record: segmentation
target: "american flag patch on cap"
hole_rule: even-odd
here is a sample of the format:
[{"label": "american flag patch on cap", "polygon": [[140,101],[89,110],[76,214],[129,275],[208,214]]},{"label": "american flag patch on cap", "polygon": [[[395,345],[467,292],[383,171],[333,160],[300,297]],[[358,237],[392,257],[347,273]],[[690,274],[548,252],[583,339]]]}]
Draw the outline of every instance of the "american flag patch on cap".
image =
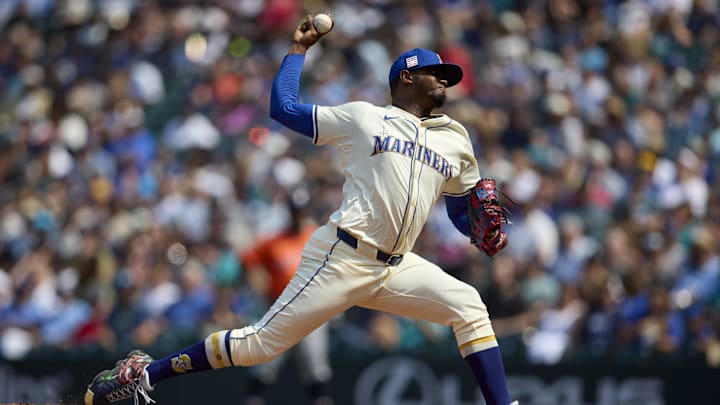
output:
[{"label": "american flag patch on cap", "polygon": [[405,59],[406,64],[406,68],[410,68],[418,65],[419,64],[417,55],[414,55]]}]

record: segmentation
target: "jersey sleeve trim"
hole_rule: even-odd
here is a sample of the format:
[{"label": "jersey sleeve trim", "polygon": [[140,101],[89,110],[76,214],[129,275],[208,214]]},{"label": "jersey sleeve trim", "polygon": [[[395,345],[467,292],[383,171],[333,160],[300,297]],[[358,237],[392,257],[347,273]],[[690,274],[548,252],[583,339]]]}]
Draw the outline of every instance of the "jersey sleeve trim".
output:
[{"label": "jersey sleeve trim", "polygon": [[312,109],[313,129],[313,143],[316,144],[318,143],[319,130],[318,127],[318,114],[317,107],[315,104]]},{"label": "jersey sleeve trim", "polygon": [[468,190],[462,193],[453,193],[443,192],[442,195],[448,197],[464,197],[470,194],[471,190]]}]

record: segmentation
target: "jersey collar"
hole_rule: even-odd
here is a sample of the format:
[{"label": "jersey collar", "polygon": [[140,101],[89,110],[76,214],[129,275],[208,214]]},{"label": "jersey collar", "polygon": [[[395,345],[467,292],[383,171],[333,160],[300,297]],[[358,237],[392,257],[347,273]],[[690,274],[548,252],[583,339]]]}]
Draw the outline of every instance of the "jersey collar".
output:
[{"label": "jersey collar", "polygon": [[387,113],[387,116],[396,115],[412,121],[423,127],[429,127],[434,126],[445,125],[451,121],[451,120],[447,115],[443,114],[433,114],[429,116],[420,118],[410,113],[405,110],[400,108],[393,105],[389,105],[385,107],[391,111]]}]

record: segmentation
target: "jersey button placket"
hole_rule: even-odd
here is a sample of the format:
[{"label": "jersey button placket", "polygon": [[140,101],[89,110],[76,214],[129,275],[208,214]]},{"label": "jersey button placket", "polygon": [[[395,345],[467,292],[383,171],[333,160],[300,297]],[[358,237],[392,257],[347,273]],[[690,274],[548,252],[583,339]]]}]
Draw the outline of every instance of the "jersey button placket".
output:
[{"label": "jersey button placket", "polygon": [[416,127],[417,131],[417,137],[415,145],[414,154],[412,161],[413,168],[411,171],[411,184],[408,198],[409,200],[407,209],[405,213],[406,219],[406,228],[401,230],[403,236],[402,240],[404,244],[406,239],[404,236],[412,232],[414,225],[413,217],[417,204],[417,196],[420,191],[419,177],[422,171],[422,164],[420,160],[423,156],[419,156],[419,145],[424,144],[425,134],[421,124]]}]

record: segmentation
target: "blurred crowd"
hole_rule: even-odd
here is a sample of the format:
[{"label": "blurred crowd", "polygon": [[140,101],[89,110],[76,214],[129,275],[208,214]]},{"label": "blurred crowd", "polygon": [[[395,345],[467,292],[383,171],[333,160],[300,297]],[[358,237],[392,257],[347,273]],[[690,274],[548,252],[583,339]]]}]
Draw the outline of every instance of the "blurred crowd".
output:
[{"label": "blurred crowd", "polygon": [[[333,152],[277,125],[267,116],[271,83],[298,21],[307,13],[329,11],[337,26],[308,53],[301,88],[303,101],[327,105],[359,100],[388,104],[387,71],[394,56],[415,45],[438,50],[444,60],[462,65],[465,79],[450,91],[444,112],[464,124],[473,139],[483,175],[497,178],[512,214],[509,248],[489,260],[453,228],[440,201],[414,250],[477,287],[492,314],[497,334],[507,342],[504,351],[543,365],[589,358],[697,360],[720,367],[720,62],[720,3],[716,0],[545,1],[409,0],[316,1],[272,0],[2,0],[0,8],[0,357],[18,359],[40,349],[117,350],[133,347],[162,347],[162,352],[205,336],[210,330],[240,327],[256,318],[270,305],[249,284],[241,256],[256,243],[282,231],[290,221],[287,199],[306,205],[320,223],[338,206],[342,183]],[[335,345],[375,352],[456,348],[449,329],[355,308],[331,322]]]}]

